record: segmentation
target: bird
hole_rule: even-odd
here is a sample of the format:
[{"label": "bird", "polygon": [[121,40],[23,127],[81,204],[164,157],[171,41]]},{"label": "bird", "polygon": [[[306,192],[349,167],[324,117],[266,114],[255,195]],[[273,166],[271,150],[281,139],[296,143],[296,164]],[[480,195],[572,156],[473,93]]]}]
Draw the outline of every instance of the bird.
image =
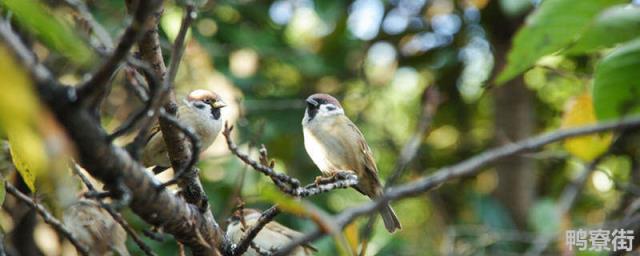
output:
[{"label": "bird", "polygon": [[[354,188],[362,194],[373,200],[383,195],[383,188],[378,177],[378,170],[370,148],[358,127],[345,115],[344,110],[338,100],[327,94],[316,93],[310,96],[305,100],[307,105],[302,123],[305,149],[309,156],[324,176],[331,176],[344,171],[354,171],[358,178],[358,183]],[[379,211],[386,229],[391,233],[401,229],[401,225],[394,211],[387,202]]]},{"label": "bird", "polygon": [[130,255],[126,247],[127,234],[123,227],[116,222],[113,217],[94,200],[80,199],[69,206],[64,212],[63,221],[65,225],[78,241],[88,247],[90,255],[117,255],[126,256]]},{"label": "bird", "polygon": [[[201,144],[201,152],[207,149],[215,140],[221,131],[223,120],[221,114],[221,108],[227,106],[218,94],[204,89],[199,89],[191,91],[183,102],[179,107],[177,113],[177,119],[183,124],[192,128],[199,139]],[[160,128],[157,123],[151,130],[142,154],[142,162],[145,167],[157,166],[153,171],[157,173],[172,166],[171,164]]]},{"label": "bird", "polygon": [[[256,246],[263,251],[271,252],[282,248],[295,239],[304,235],[297,231],[291,229],[275,221],[270,221],[261,229],[252,242]],[[227,236],[235,243],[240,243],[246,232],[257,223],[262,213],[256,209],[244,208],[241,212],[231,217],[226,232]],[[290,255],[302,256],[307,255],[311,255],[318,250],[307,244],[305,244],[296,248]],[[262,254],[250,246],[243,255],[254,256],[258,256]]]}]

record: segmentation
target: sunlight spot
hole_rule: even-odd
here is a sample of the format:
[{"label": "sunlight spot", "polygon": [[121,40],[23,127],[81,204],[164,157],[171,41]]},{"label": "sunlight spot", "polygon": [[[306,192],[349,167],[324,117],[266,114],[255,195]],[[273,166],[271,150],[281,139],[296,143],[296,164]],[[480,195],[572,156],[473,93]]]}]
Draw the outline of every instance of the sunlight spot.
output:
[{"label": "sunlight spot", "polygon": [[358,38],[364,40],[371,40],[378,34],[380,25],[384,12],[384,7],[381,1],[377,0],[357,0],[350,6],[350,14],[348,20],[348,26],[350,31]]},{"label": "sunlight spot", "polygon": [[602,192],[606,192],[612,189],[613,185],[614,185],[613,182],[607,174],[605,174],[603,170],[599,170],[595,172],[594,172],[592,177],[592,181],[594,186],[598,191]]},{"label": "sunlight spot", "polygon": [[250,49],[242,49],[232,53],[230,56],[230,68],[232,73],[236,76],[240,78],[245,78],[251,76],[256,72],[258,64],[258,56],[256,52]]}]

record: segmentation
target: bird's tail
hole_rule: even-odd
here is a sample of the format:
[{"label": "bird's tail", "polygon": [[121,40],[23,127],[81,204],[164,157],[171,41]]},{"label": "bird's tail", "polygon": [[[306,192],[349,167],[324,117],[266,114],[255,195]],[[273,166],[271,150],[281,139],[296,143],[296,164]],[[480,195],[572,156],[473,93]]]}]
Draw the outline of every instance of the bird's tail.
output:
[{"label": "bird's tail", "polygon": [[394,231],[399,230],[402,228],[400,223],[394,211],[389,204],[385,204],[380,210],[380,214],[383,220],[386,229],[391,233],[396,232]]}]

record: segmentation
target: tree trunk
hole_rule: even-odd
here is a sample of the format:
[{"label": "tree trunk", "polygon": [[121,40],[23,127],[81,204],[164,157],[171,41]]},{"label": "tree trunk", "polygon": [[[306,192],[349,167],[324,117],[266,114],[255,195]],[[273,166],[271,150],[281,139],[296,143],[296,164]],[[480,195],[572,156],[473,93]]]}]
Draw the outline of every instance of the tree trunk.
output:
[{"label": "tree trunk", "polygon": [[[498,146],[506,144],[532,136],[535,125],[534,99],[535,95],[526,88],[521,75],[510,81],[493,89],[494,102],[495,124],[496,130],[494,136],[495,141]],[[495,196],[510,213],[517,226],[521,229],[526,228],[527,215],[531,206],[535,199],[536,181],[535,162],[531,159],[519,156],[515,156],[496,163],[496,168],[498,176],[498,185],[495,192]],[[507,17],[500,7],[499,1],[492,1],[486,9],[483,17],[487,18],[486,26],[489,31],[489,36],[494,47],[495,67],[493,72],[492,79],[505,67],[507,54],[512,40],[518,27],[522,24],[522,17]]]}]

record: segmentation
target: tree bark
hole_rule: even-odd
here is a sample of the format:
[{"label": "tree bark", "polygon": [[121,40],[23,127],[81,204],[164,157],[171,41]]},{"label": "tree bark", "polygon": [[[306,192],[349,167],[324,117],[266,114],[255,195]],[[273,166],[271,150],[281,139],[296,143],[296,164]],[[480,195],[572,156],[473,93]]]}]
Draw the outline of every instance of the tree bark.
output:
[{"label": "tree bark", "polygon": [[[535,127],[534,94],[526,88],[521,75],[498,87],[493,89],[494,103],[494,122],[496,129],[494,136],[495,141],[498,146],[507,144],[532,136]],[[518,156],[513,156],[497,162],[496,167],[498,178],[498,185],[495,191],[495,196],[509,212],[518,228],[522,229],[526,228],[526,222],[529,210],[535,198],[536,182],[535,162],[531,159]],[[507,63],[506,58],[516,31],[522,24],[522,17],[509,17],[502,11],[499,1],[492,1],[486,9],[484,15],[487,19],[487,27],[490,39],[494,48],[495,67],[492,76],[492,81]]]}]

